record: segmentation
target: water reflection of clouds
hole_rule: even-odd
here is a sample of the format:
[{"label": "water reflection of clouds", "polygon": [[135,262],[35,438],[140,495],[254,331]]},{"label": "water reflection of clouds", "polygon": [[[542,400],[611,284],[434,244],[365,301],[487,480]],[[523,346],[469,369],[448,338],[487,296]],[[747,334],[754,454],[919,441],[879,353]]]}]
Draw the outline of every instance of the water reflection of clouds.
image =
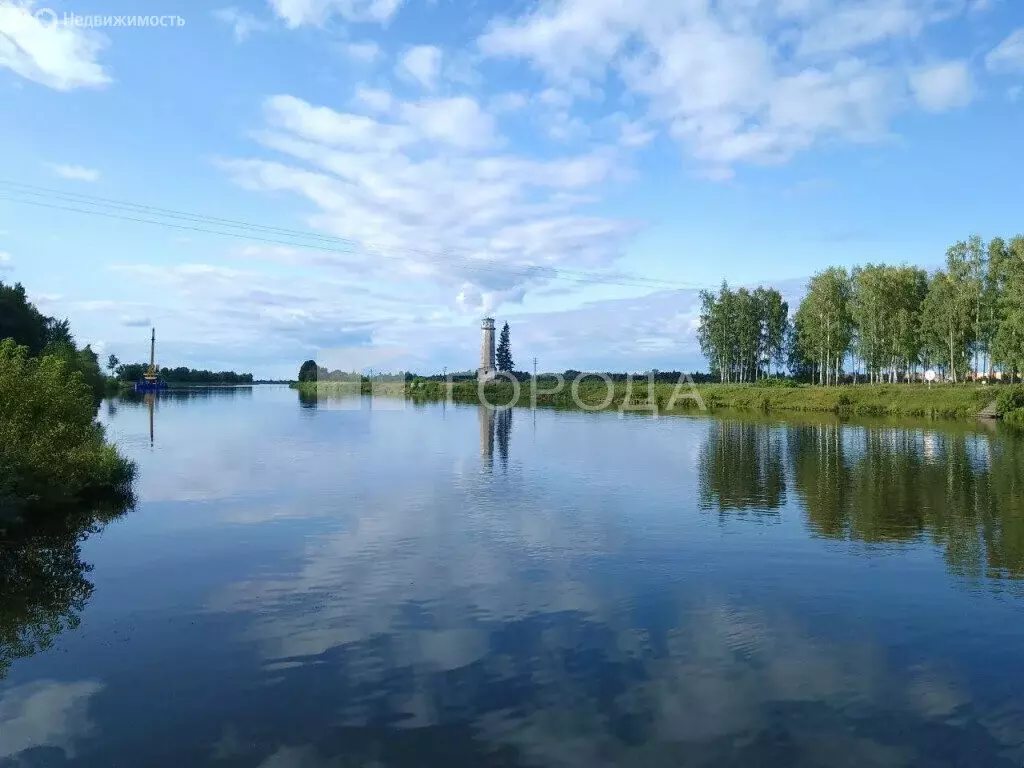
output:
[{"label": "water reflection of clouds", "polygon": [[[649,644],[637,655],[627,655],[606,647],[599,676],[617,682],[618,693],[607,703],[586,695],[586,680],[575,679],[554,665],[544,703],[522,718],[517,713],[496,713],[487,719],[488,738],[517,747],[530,764],[555,765],[610,764],[615,765],[915,765],[923,755],[906,742],[890,744],[885,721],[891,717],[913,729],[941,731],[963,699],[945,680],[923,669],[905,673],[895,669],[878,646],[817,642],[780,616],[772,617],[720,603],[711,603],[678,619],[658,651]],[[997,753],[1000,745],[982,740],[987,757]]]},{"label": "water reflection of clouds", "polygon": [[[382,634],[306,659],[316,669],[316,682],[300,666],[274,676],[269,694],[280,700],[313,697],[304,709],[317,713],[319,733],[347,734],[273,748],[259,765],[317,768],[343,760],[362,765],[442,764],[444,733],[461,735],[449,748],[462,750],[460,764],[675,766],[903,766],[948,764],[948,748],[955,738],[963,765],[1012,766],[1023,756],[1018,732],[1007,731],[997,716],[984,711],[939,671],[920,665],[904,668],[881,647],[865,639],[838,642],[817,638],[783,614],[742,608],[718,598],[678,603],[665,627],[644,626],[620,614],[605,621],[581,613],[533,614],[518,621],[492,623],[470,638],[471,651],[461,656],[450,649],[429,658],[401,654],[413,630],[394,624]],[[406,741],[423,743],[415,761],[371,759]],[[466,639],[436,630],[437,642],[461,649]],[[262,739],[241,740],[254,746]]]},{"label": "water reflection of clouds", "polygon": [[[505,506],[497,499],[473,498],[483,480],[467,475],[468,484],[455,494],[412,487],[364,498],[344,521],[345,529],[309,539],[301,569],[278,578],[234,584],[213,597],[208,608],[215,611],[260,611],[252,631],[272,658],[298,656],[321,652],[334,645],[360,641],[388,631],[408,605],[422,605],[460,619],[447,638],[465,640],[481,616],[491,620],[512,620],[534,610],[596,610],[602,603],[602,596],[585,591],[565,555],[614,551],[614,545],[596,522],[573,524],[545,514],[525,514],[519,505]],[[414,656],[437,656],[438,667],[451,664],[440,656],[449,644],[426,634],[405,650]],[[452,526],[452,510],[461,510],[459,527]],[[539,499],[533,510],[547,508]]]},{"label": "water reflection of clouds", "polygon": [[[649,598],[634,584],[609,582],[587,566],[590,558],[615,552],[614,539],[578,537],[577,530],[543,527],[550,539],[539,544],[536,527],[522,518],[546,517],[543,505],[527,504],[518,516],[472,515],[464,535],[455,535],[438,509],[452,508],[453,499],[435,498],[396,507],[405,513],[384,524],[372,518],[353,530],[311,543],[301,570],[274,581],[250,582],[222,593],[209,608],[246,613],[248,639],[262,651],[268,695],[288,699],[308,693],[324,708],[324,721],[375,740],[411,729],[440,729],[469,720],[477,755],[517,754],[517,765],[829,765],[876,766],[942,764],[944,740],[968,741],[982,766],[1022,757],[1018,731],[999,728],[1000,720],[937,670],[922,664],[903,666],[871,635],[840,640],[820,637],[781,610],[755,609],[675,583],[662,586],[655,617],[642,607]],[[306,766],[328,765],[338,754],[372,756],[350,745],[325,744],[284,747],[266,759]],[[321,688],[309,690],[307,670],[315,670]]]},{"label": "water reflection of clouds", "polygon": [[[843,633],[826,597],[786,581],[779,526],[761,527],[736,570],[790,590],[773,597],[771,584],[755,598],[727,581],[731,546],[697,509],[698,478],[734,533],[752,531],[735,509],[786,517],[805,554],[821,548],[807,533],[935,547],[961,523],[950,508],[958,455],[974,468],[990,441],[935,431],[746,424],[735,429],[707,419],[649,421],[582,414],[544,414],[532,435],[521,411],[510,415],[503,449],[497,428],[474,409],[449,409],[445,426],[427,409],[339,429],[346,414],[314,412],[297,435],[264,422],[257,427],[276,436],[271,444],[252,443],[254,430],[228,440],[214,433],[179,465],[187,445],[172,447],[177,477],[151,489],[155,498],[182,498],[179,483],[201,500],[218,499],[215,522],[259,523],[283,517],[332,516],[324,525],[290,526],[289,556],[243,569],[250,577],[224,586],[212,580],[203,619],[218,627],[217,642],[237,653],[249,703],[225,713],[221,739],[210,736],[209,753],[226,764],[273,768],[324,768],[337,765],[411,765],[876,766],[962,763],[990,768],[1023,760],[1024,710],[942,665],[942,642],[892,651],[879,626]],[[837,546],[827,556],[855,581],[862,562]],[[683,557],[703,549],[716,574],[702,579]],[[249,462],[221,467],[214,454],[234,449]],[[755,451],[754,472],[736,472],[737,456]],[[847,588],[872,598],[874,586],[853,582]],[[1009,548],[1003,558],[1009,572],[1021,562]],[[949,667],[979,671],[960,656]],[[971,517],[965,533],[975,535],[981,523]],[[979,497],[968,477],[964,498]],[[922,517],[924,506],[948,516]],[[892,490],[915,490],[893,502]],[[919,631],[936,617],[917,617]]]},{"label": "water reflection of clouds", "polygon": [[94,730],[94,724],[89,713],[90,699],[105,687],[99,682],[88,680],[66,683],[49,680],[41,680],[0,691],[0,760],[35,750],[56,749],[68,760],[76,758],[77,744]]}]

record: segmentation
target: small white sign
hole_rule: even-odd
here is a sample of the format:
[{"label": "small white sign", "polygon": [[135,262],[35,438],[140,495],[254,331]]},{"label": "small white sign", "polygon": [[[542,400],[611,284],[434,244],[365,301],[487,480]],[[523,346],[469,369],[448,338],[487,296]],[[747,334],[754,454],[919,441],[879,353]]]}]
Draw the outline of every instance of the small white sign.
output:
[{"label": "small white sign", "polygon": [[932,369],[928,369],[924,375],[927,382],[932,383],[936,378],[936,372]]}]

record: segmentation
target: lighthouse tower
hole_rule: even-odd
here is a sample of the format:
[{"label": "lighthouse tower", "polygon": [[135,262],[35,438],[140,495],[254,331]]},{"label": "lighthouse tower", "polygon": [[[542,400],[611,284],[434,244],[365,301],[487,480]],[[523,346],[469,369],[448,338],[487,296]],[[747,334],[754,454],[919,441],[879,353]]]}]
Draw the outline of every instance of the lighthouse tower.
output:
[{"label": "lighthouse tower", "polygon": [[493,318],[487,317],[482,320],[481,328],[482,332],[481,353],[480,366],[477,372],[479,381],[489,381],[494,379],[496,375],[495,358],[495,322]]}]

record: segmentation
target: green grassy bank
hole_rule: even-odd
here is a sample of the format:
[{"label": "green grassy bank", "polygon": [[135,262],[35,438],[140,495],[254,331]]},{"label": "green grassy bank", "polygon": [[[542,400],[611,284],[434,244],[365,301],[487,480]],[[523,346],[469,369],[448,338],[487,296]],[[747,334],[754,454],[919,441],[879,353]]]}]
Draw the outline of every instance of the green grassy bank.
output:
[{"label": "green grassy bank", "polygon": [[[770,412],[826,412],[881,416],[905,416],[935,418],[976,418],[981,410],[1003,393],[1024,391],[1021,387],[967,384],[960,385],[938,384],[932,386],[912,384],[876,385],[865,384],[825,387],[774,381],[763,384],[702,384],[694,387],[655,383],[651,388],[646,380],[616,383],[611,391],[604,382],[592,376],[574,386],[569,381],[556,393],[557,380],[542,376],[537,382],[537,406],[577,409],[581,403],[590,410],[635,410],[642,414],[646,403],[656,402],[659,413],[686,413],[701,410],[695,393],[708,410],[725,409]],[[439,400],[446,396],[445,383],[423,379],[414,379],[404,384],[397,382],[373,383],[373,393],[387,396],[405,396],[415,400]],[[528,406],[532,402],[530,381],[521,382],[517,392],[512,382],[500,381],[487,384],[483,391],[485,400],[494,405]],[[341,396],[355,393],[356,382],[323,382],[292,385],[306,398]],[[456,402],[474,404],[481,403],[480,390],[475,382],[459,382],[451,385],[450,398]],[[1024,422],[1024,394],[1018,407],[1016,398],[1004,393],[1000,401],[1006,405],[1001,410],[1008,420]],[[359,390],[364,394],[371,394],[371,384],[364,380]]]}]

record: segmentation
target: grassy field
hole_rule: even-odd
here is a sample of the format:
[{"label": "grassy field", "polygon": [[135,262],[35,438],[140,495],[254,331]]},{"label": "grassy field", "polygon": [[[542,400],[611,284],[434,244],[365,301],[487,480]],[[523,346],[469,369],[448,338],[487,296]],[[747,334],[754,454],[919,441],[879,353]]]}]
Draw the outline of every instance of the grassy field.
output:
[{"label": "grassy field", "polygon": [[[568,382],[559,392],[552,392],[556,385],[555,380],[542,377],[538,383],[537,406],[571,409],[579,408],[581,403],[589,410],[627,410],[643,412],[645,403],[657,402],[658,413],[673,412],[685,413],[700,410],[694,391],[708,410],[727,409],[767,412],[826,412],[855,415],[906,416],[933,418],[974,418],[1007,387],[972,384],[937,384],[932,386],[913,384],[875,385],[862,384],[831,387],[804,385],[701,384],[692,389],[684,383],[681,387],[657,382],[650,393],[647,380],[636,380],[628,388],[625,382],[616,383],[611,393],[605,383],[593,377],[581,381],[575,389]],[[440,381],[414,380],[404,385],[399,382],[374,383],[374,393],[386,396],[405,396],[415,400],[438,400],[445,397],[445,387]],[[487,384],[483,390],[486,401],[494,405],[528,406],[531,402],[531,387],[528,381],[520,384],[518,395],[510,382],[500,381]],[[352,383],[325,383],[292,385],[307,396],[327,397],[354,394],[356,385]],[[475,381],[451,384],[451,399],[456,402],[475,404],[480,402],[480,391]],[[361,388],[363,394],[370,394],[370,383],[364,382]],[[1021,418],[1024,414],[1008,411],[1007,416],[1012,419]]]}]

